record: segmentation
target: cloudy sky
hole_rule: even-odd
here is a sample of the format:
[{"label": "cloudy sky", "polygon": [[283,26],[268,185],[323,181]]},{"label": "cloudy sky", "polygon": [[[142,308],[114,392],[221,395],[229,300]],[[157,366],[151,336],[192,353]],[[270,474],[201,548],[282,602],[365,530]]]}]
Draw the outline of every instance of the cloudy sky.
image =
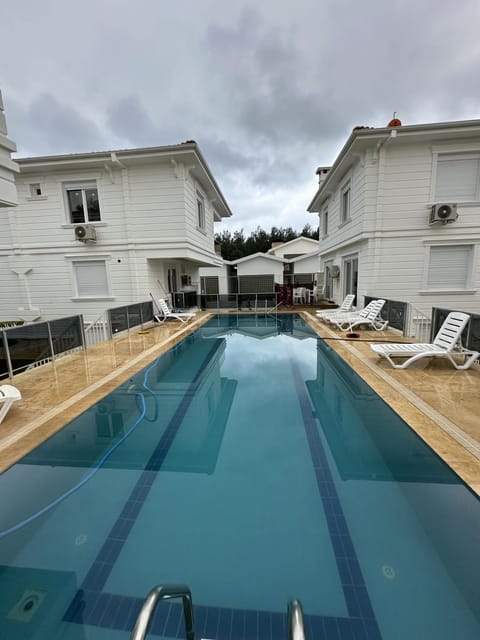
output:
[{"label": "cloudy sky", "polygon": [[298,231],[308,222],[317,226],[317,217],[305,211],[316,189],[315,167],[332,163],[355,125],[385,126],[395,111],[404,124],[480,118],[480,3],[476,0],[396,0],[161,0],[20,0],[4,0],[0,13],[0,80],[10,137],[17,142],[17,157],[173,144],[195,138],[235,215],[216,229],[243,229],[247,233],[256,227],[291,226]]}]

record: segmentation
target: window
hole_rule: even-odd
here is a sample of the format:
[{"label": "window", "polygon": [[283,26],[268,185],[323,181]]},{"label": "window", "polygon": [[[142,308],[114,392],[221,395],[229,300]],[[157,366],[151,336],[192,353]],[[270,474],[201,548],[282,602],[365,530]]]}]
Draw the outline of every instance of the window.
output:
[{"label": "window", "polygon": [[327,206],[323,209],[322,214],[322,237],[324,237],[328,235],[328,217],[329,213],[328,210],[328,206]]},{"label": "window", "polygon": [[463,154],[439,154],[437,162],[435,197],[435,202],[466,201],[476,201],[480,200],[480,153],[468,153]]},{"label": "window", "polygon": [[77,297],[82,298],[91,298],[110,297],[110,292],[106,264],[104,260],[93,260],[91,261],[83,260],[81,261],[73,262],[73,267],[75,279]]},{"label": "window", "polygon": [[38,197],[42,195],[41,183],[33,183],[29,185],[30,195],[32,197]]},{"label": "window", "polygon": [[431,246],[427,277],[427,288],[440,290],[463,290],[468,288],[469,284],[473,254],[473,245],[444,245],[440,246]]},{"label": "window", "polygon": [[205,230],[205,214],[204,201],[202,197],[197,193],[197,213],[198,221],[197,219],[198,228],[202,230]]},{"label": "window", "polygon": [[350,183],[349,183],[343,187],[341,194],[341,224],[347,222],[350,218],[350,194],[351,190],[350,187]]},{"label": "window", "polygon": [[344,259],[343,263],[344,267],[344,295],[352,294],[357,295],[358,281],[358,256],[353,256]]},{"label": "window", "polygon": [[70,222],[74,224],[78,224],[90,222],[97,222],[101,220],[100,215],[100,209],[98,197],[98,192],[95,181],[91,183],[83,183],[80,185],[65,185],[65,193]]}]

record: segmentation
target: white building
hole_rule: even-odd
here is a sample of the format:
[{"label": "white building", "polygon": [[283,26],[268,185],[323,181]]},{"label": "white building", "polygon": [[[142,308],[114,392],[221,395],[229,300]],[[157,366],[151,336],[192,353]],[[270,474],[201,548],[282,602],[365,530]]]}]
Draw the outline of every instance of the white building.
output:
[{"label": "white building", "polygon": [[265,294],[275,292],[275,287],[287,284],[303,284],[312,288],[317,285],[321,286],[323,282],[323,274],[318,273],[320,264],[317,240],[301,236],[290,241],[283,243],[273,243],[273,247],[265,253],[260,252],[232,261],[225,260],[222,265],[212,269],[200,269],[201,289],[204,294],[259,293]]},{"label": "white building", "polygon": [[320,257],[325,270],[327,294],[338,302],[348,293],[358,293],[361,305],[365,295],[410,303],[428,315],[433,307],[480,312],[480,120],[406,126],[395,120],[386,128],[355,128],[329,171],[326,167],[319,168],[319,187],[307,210],[319,213],[320,241]]},{"label": "white building", "polygon": [[199,287],[199,267],[220,264],[221,260],[214,250],[214,222],[232,214],[195,141],[190,141],[177,145],[151,148],[18,159],[20,174],[17,179],[18,207],[0,210],[1,235],[0,239],[1,319],[45,320],[82,313],[86,321],[96,319],[105,309],[149,299],[149,291],[158,298],[177,293],[187,306],[196,304],[196,294]]},{"label": "white building", "polygon": [[[14,142],[7,137],[8,132],[6,122],[1,92],[0,93],[0,208],[14,206],[17,204],[17,196],[15,184],[15,175],[18,171],[18,167],[16,163],[11,160],[11,153],[16,151],[16,146]],[[3,228],[0,234],[0,239],[3,234]]]}]

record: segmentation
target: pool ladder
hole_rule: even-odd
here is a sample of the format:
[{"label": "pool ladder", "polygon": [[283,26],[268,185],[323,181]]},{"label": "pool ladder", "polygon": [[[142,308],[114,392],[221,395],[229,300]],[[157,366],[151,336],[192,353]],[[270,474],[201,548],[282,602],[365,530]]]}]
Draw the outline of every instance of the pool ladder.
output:
[{"label": "pool ladder", "polygon": [[[157,604],[162,600],[176,598],[182,598],[186,633],[187,640],[194,640],[194,628],[193,607],[190,589],[185,585],[158,585],[151,590],[147,596],[141,609],[129,640],[144,640],[146,635]],[[288,640],[305,640],[303,613],[301,603],[297,600],[293,600],[289,602],[287,611],[288,625]]]}]

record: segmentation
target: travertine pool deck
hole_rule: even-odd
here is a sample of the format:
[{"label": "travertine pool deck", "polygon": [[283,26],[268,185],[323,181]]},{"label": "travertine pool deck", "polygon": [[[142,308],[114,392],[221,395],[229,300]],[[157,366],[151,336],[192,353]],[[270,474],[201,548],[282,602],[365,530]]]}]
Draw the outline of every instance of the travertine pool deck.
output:
[{"label": "travertine pool deck", "polygon": [[[290,309],[286,312],[297,311],[316,331],[451,467],[476,493],[480,495],[480,366],[474,365],[469,371],[457,371],[448,362],[441,360],[419,362],[404,370],[396,370],[372,352],[368,344],[375,341],[398,341],[402,339],[396,331],[359,331],[361,339],[346,339],[344,333],[332,330],[316,318],[314,309]],[[62,427],[206,321],[211,314],[201,311],[189,325],[171,321],[128,334],[61,358],[54,363],[41,366],[16,376],[12,382],[22,391],[22,400],[15,403],[0,427],[0,472],[6,469]]]}]

